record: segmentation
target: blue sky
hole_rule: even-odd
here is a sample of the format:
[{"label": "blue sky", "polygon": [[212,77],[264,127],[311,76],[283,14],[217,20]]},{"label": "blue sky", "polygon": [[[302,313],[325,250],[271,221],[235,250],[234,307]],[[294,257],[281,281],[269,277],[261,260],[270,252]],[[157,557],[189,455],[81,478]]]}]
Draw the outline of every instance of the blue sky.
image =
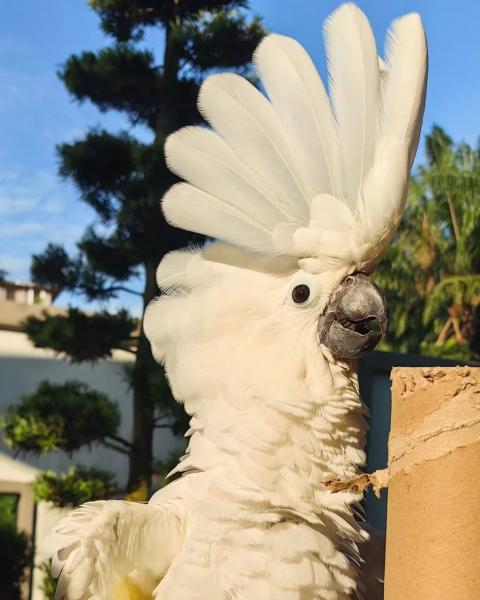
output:
[{"label": "blue sky", "polygon": [[[0,267],[6,268],[13,279],[29,279],[30,254],[40,252],[48,242],[63,243],[70,250],[74,250],[76,241],[94,218],[94,212],[80,201],[72,184],[58,179],[55,144],[82,137],[90,126],[100,125],[115,131],[131,128],[122,114],[103,114],[87,103],[80,106],[70,98],[55,72],[69,55],[86,49],[95,50],[108,44],[108,40],[99,29],[97,17],[84,0],[2,0],[0,10]],[[384,35],[392,18],[415,10],[421,14],[427,32],[430,54],[430,71],[424,131],[428,131],[433,123],[441,124],[454,139],[475,143],[480,130],[480,1],[470,0],[358,0],[359,5],[371,20],[379,49],[383,47]],[[305,45],[323,74],[325,70],[321,33],[322,22],[329,13],[342,3],[337,0],[253,0],[251,4],[270,30],[293,36]],[[138,313],[137,301],[124,297],[109,304],[112,309],[126,303],[134,313]],[[64,295],[59,298],[60,304],[84,305],[82,299]],[[148,36],[146,44],[161,47],[161,35]],[[133,132],[144,138],[150,134],[138,128]],[[420,146],[418,161],[422,160],[423,150]]]}]

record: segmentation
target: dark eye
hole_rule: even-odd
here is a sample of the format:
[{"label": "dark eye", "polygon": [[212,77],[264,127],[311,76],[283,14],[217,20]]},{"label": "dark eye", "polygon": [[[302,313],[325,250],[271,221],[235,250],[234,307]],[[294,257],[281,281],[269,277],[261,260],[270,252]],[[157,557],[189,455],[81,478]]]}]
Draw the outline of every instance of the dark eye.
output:
[{"label": "dark eye", "polygon": [[295,303],[299,304],[303,303],[307,301],[310,295],[310,288],[305,284],[301,284],[294,287],[292,291],[292,298]]}]

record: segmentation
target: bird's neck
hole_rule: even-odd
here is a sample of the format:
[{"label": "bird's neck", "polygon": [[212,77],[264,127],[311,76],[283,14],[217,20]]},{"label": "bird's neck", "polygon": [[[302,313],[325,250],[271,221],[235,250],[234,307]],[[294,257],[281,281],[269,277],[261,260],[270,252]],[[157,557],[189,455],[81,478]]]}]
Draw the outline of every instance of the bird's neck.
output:
[{"label": "bird's neck", "polygon": [[366,428],[364,406],[359,397],[357,376],[351,365],[326,360],[323,372],[305,370],[304,378],[293,397],[281,395],[261,397],[245,392],[243,397],[208,399],[202,405],[211,404],[193,417],[187,456],[180,466],[180,471],[194,470],[209,474],[216,483],[231,492],[258,494],[264,499],[268,498],[271,504],[313,510],[323,504],[328,492],[322,483],[327,475],[333,474],[343,478],[354,476],[365,461],[364,451]]}]

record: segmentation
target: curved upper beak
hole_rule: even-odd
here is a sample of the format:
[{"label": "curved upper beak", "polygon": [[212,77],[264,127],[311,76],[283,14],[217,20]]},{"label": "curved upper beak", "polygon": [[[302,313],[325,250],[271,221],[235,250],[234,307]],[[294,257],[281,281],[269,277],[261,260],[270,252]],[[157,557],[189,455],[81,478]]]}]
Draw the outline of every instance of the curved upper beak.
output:
[{"label": "curved upper beak", "polygon": [[356,273],[345,278],[336,292],[332,297],[319,321],[318,328],[320,342],[327,347],[335,358],[342,359],[357,359],[372,350],[386,333],[388,324],[388,311],[383,294],[370,277],[362,273]]}]

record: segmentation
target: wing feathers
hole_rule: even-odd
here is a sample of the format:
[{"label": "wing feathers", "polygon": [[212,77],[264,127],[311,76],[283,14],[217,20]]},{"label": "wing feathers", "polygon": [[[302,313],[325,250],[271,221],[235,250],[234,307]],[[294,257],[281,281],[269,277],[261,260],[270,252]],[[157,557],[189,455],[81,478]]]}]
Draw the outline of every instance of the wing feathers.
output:
[{"label": "wing feathers", "polygon": [[68,598],[76,599],[93,598],[100,600],[111,600],[116,586],[136,568],[136,585],[151,593],[169,566],[177,547],[179,536],[179,521],[177,516],[162,508],[148,505],[111,500],[87,503],[76,509],[61,520],[44,542],[44,548],[52,557],[52,570],[54,577],[59,577],[55,598],[61,600]]}]

